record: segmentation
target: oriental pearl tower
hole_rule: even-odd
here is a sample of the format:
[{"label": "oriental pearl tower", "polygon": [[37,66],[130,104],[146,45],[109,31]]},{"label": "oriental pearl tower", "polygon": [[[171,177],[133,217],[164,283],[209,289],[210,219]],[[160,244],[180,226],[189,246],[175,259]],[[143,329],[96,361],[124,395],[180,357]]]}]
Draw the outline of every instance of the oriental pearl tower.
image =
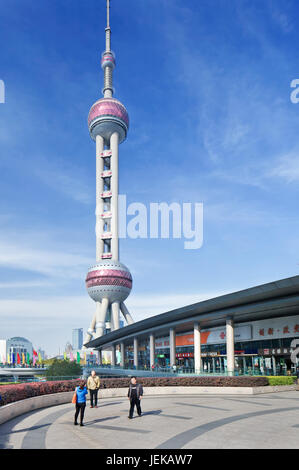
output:
[{"label": "oriental pearl tower", "polygon": [[98,338],[108,331],[118,330],[119,326],[119,316],[121,311],[127,323],[132,324],[133,320],[124,302],[130,293],[132,286],[132,277],[128,268],[119,261],[118,212],[118,189],[119,185],[118,164],[119,146],[126,138],[129,126],[129,118],[128,113],[124,105],[113,97],[113,72],[115,68],[115,56],[111,49],[110,8],[110,0],[107,0],[106,50],[102,54],[101,64],[104,74],[104,81],[103,96],[91,107],[88,118],[88,124],[90,136],[96,143],[96,264],[89,269],[87,274],[86,283],[88,294],[96,303],[96,310],[86,334],[84,344],[88,343],[92,339]]}]

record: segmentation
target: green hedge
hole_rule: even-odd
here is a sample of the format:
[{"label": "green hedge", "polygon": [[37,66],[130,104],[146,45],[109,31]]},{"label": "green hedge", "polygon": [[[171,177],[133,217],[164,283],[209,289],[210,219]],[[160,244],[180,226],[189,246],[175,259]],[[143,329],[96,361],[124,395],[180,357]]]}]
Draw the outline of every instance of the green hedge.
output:
[{"label": "green hedge", "polygon": [[269,376],[267,377],[270,386],[285,385],[292,385],[296,383],[297,377],[293,376]]}]

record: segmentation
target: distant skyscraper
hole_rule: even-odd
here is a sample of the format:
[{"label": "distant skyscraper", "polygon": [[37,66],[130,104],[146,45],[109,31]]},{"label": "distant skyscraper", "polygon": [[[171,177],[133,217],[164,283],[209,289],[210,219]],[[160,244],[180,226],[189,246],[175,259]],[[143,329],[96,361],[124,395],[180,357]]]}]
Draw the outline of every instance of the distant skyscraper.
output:
[{"label": "distant skyscraper", "polygon": [[82,349],[83,343],[83,328],[78,328],[80,329],[73,329],[72,334],[72,345],[74,350],[78,350]]}]

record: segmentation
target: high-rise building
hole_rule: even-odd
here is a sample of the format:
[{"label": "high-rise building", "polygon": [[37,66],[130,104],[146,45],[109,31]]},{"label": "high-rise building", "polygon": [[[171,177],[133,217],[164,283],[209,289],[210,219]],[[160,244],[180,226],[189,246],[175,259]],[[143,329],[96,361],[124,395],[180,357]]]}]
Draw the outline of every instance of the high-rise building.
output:
[{"label": "high-rise building", "polygon": [[79,328],[77,329],[73,329],[72,332],[72,346],[74,350],[81,350],[83,345],[83,328]]},{"label": "high-rise building", "polygon": [[107,0],[106,48],[102,56],[101,64],[104,74],[104,81],[103,96],[91,107],[88,118],[88,125],[91,138],[96,142],[96,264],[89,269],[86,280],[86,285],[89,295],[96,303],[96,312],[93,317],[85,338],[84,343],[88,343],[93,338],[101,337],[105,332],[119,329],[120,315],[121,311],[127,323],[132,324],[133,320],[124,302],[130,293],[132,286],[132,277],[129,270],[119,259],[118,212],[118,193],[119,183],[118,168],[119,146],[126,138],[129,126],[129,117],[125,106],[118,100],[113,97],[114,90],[113,85],[113,72],[116,65],[115,56],[111,49],[110,6],[110,0]]}]

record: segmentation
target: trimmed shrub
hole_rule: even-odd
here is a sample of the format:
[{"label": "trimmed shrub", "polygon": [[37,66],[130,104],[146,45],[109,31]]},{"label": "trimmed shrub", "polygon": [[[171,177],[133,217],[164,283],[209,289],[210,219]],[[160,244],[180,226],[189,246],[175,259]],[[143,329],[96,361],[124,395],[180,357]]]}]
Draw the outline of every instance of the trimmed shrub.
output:
[{"label": "trimmed shrub", "polygon": [[[190,376],[188,377],[137,377],[137,381],[144,387],[169,386],[186,386],[190,387],[194,386],[211,387],[247,387],[266,386],[269,384],[266,377],[258,377],[238,376],[234,377],[220,376]],[[128,386],[130,379],[128,378],[107,378],[101,380],[101,388],[124,388]]]},{"label": "trimmed shrub", "polygon": [[296,383],[297,377],[293,376],[268,376],[269,385],[271,386],[284,385],[293,385]]},{"label": "trimmed shrub", "polygon": [[37,396],[56,393],[69,391],[73,391],[80,381],[81,380],[71,380],[67,381],[39,382],[17,384],[11,385],[0,385],[0,394],[1,398],[0,405],[1,406],[17,401]]},{"label": "trimmed shrub", "polygon": [[[258,377],[238,376],[234,377],[218,376],[193,376],[188,377],[138,377],[137,380],[143,387],[186,386],[190,387],[194,386],[211,387],[252,387],[265,386],[269,385],[268,377]],[[27,384],[22,384],[6,385],[0,386],[0,393],[1,397],[0,406],[31,397],[69,391],[74,391],[81,379],[76,380],[39,382]],[[101,379],[101,384],[100,388],[125,388],[129,387],[130,377],[124,378],[109,378]]]}]

